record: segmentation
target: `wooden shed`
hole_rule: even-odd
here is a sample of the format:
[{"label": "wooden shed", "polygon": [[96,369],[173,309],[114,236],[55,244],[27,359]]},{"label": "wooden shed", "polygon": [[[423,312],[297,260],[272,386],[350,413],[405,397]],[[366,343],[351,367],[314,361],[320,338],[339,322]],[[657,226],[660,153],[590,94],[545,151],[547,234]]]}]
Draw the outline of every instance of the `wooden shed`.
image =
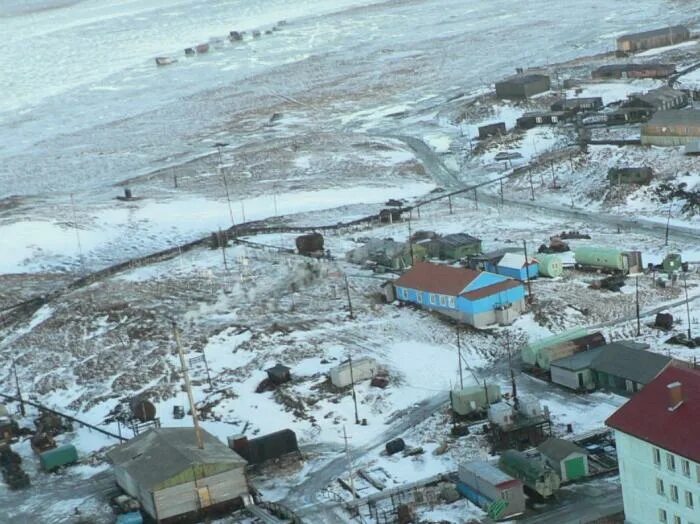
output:
[{"label": "wooden shed", "polygon": [[550,90],[551,84],[550,77],[544,74],[528,73],[523,74],[518,74],[500,81],[495,84],[497,98],[508,99],[526,99],[537,94],[545,92]]},{"label": "wooden shed", "polygon": [[506,124],[503,122],[499,122],[491,124],[485,125],[478,128],[479,139],[483,139],[495,136],[502,136],[507,134]]},{"label": "wooden shed", "polygon": [[484,509],[492,519],[499,520],[514,517],[525,512],[525,497],[522,481],[505,473],[495,466],[487,462],[477,460],[459,465],[459,481],[457,485],[458,491],[469,500]]},{"label": "wooden shed", "polygon": [[576,480],[588,476],[589,472],[588,457],[587,452],[582,448],[570,441],[553,437],[540,444],[537,448],[543,457],[546,464],[560,475],[562,482],[567,482]]},{"label": "wooden shed", "polygon": [[686,144],[697,141],[700,137],[700,110],[696,109],[689,109],[687,110],[668,110],[656,112],[650,121],[643,125],[641,131],[641,141],[643,145],[670,146],[677,146]]},{"label": "wooden shed", "polygon": [[203,448],[198,447],[195,429],[187,427],[175,428],[155,428],[141,434],[108,452],[107,456],[112,463],[117,483],[127,494],[137,499],[146,513],[158,523],[200,520],[202,513],[213,513],[242,505],[244,497],[248,495],[249,490],[245,471],[246,461],[211,434],[202,429]]},{"label": "wooden shed", "polygon": [[690,39],[690,31],[684,25],[677,25],[643,32],[624,35],[617,39],[617,50],[624,53],[634,52],[681,43]]}]

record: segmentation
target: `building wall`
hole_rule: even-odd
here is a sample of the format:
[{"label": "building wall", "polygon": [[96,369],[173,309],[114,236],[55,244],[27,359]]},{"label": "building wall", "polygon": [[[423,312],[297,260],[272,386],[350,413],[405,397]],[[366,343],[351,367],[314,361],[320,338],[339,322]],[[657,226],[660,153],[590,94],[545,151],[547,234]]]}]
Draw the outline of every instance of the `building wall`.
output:
[{"label": "building wall", "polygon": [[[659,510],[666,511],[667,523],[674,524],[674,516],[680,517],[682,524],[700,524],[700,464],[688,460],[690,476],[686,476],[683,471],[682,457],[669,453],[644,441],[616,430],[615,434],[626,521],[630,524],[648,524],[652,522],[660,522]],[[678,503],[673,501],[671,495],[671,486],[677,486],[679,497]],[[674,456],[675,472],[668,468],[667,455]],[[692,493],[693,507],[689,508],[686,504],[686,492]],[[659,449],[660,463],[655,463],[654,449]],[[663,482],[663,494],[658,493],[657,480]]]},{"label": "building wall", "polygon": [[589,389],[594,387],[594,380],[590,369],[586,369],[577,371],[573,371],[557,367],[553,363],[550,367],[552,382],[564,386],[573,390],[577,390],[581,389],[578,376],[581,375],[584,383],[584,389]]},{"label": "building wall", "polygon": [[247,483],[244,470],[244,464],[239,467],[219,474],[156,491],[153,495],[158,519],[163,520],[180,515],[190,513],[201,509],[199,494],[199,489],[208,489],[210,506],[232,501],[248,492]]},{"label": "building wall", "polygon": [[641,136],[641,141],[642,145],[651,145],[663,147],[669,147],[685,145],[691,142],[694,142],[700,139],[700,132],[696,134],[684,136],[677,136],[662,134],[658,134],[653,131],[645,131],[643,128]]},{"label": "building wall", "polygon": [[139,500],[143,508],[151,517],[156,518],[156,512],[151,492],[141,488],[135,480],[130,476],[126,470],[118,465],[115,465],[113,469],[116,479],[117,484],[129,495]]},{"label": "building wall", "polygon": [[566,470],[566,462],[570,460],[582,457],[583,459],[585,476],[587,477],[589,474],[589,470],[588,457],[583,453],[572,453],[564,459],[562,461],[558,462],[548,457],[544,457],[546,462],[553,470],[558,472],[563,482],[568,481]]}]

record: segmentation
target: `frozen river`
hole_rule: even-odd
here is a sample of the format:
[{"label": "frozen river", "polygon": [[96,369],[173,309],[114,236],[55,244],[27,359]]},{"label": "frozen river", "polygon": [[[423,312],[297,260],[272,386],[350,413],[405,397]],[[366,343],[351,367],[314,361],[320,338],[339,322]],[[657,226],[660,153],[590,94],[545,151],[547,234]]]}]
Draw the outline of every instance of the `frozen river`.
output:
[{"label": "frozen river", "polygon": [[[402,89],[390,91],[393,104],[437,94],[449,89],[474,89],[491,83],[517,66],[534,66],[612,49],[617,34],[681,21],[694,25],[700,11],[697,1],[643,0],[636,2],[537,0],[400,0],[371,3],[367,0],[53,0],[5,0],[0,5],[3,51],[0,57],[0,196],[94,190],[188,156],[210,151],[211,140],[222,136],[236,143],[236,114],[264,110],[270,96],[292,98],[315,88],[308,70],[323,70],[323,81],[338,85],[334,108],[342,98],[343,110],[355,112],[388,102],[359,95],[384,83],[383,74],[402,75]],[[282,18],[290,22],[279,31],[234,46],[226,40],[206,55],[185,59],[183,48],[218,37],[224,38],[230,30],[269,29]],[[177,64],[158,68],[152,59],[159,55],[175,55]],[[420,57],[420,68],[400,67],[405,59]]]}]

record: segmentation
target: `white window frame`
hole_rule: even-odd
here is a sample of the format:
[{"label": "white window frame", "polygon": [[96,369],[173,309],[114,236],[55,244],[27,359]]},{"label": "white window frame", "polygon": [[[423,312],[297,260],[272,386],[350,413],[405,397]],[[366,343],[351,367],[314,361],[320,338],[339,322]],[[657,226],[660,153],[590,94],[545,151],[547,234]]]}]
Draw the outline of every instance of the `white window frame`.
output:
[{"label": "white window frame", "polygon": [[670,497],[673,502],[678,503],[679,499],[679,494],[678,487],[675,485],[671,484],[670,487]]},{"label": "white window frame", "polygon": [[445,307],[446,307],[447,303],[447,297],[444,295],[439,295],[439,302],[440,306]]},{"label": "white window frame", "polygon": [[663,480],[657,477],[656,482],[656,491],[658,495],[664,496],[665,494],[665,489]]},{"label": "white window frame", "polygon": [[676,471],[675,461],[675,457],[672,453],[667,453],[666,456],[667,468],[671,471]]},{"label": "white window frame", "polygon": [[667,523],[667,513],[665,509],[661,508],[658,510],[659,522],[663,523]]},{"label": "white window frame", "polygon": [[437,303],[437,295],[432,293],[430,293],[429,296],[429,301],[430,305],[436,305]]},{"label": "white window frame", "polygon": [[683,475],[689,478],[690,478],[691,474],[690,469],[690,463],[687,459],[682,459],[681,463],[682,465],[682,469]]},{"label": "white window frame", "polygon": [[686,507],[693,509],[694,508],[694,504],[693,493],[689,491],[685,490],[685,501]]},{"label": "white window frame", "polygon": [[675,524],[682,524],[681,517],[677,515],[674,515],[673,519],[674,523]]},{"label": "white window frame", "polygon": [[454,297],[448,297],[448,306],[452,308],[456,308],[456,298]]},{"label": "white window frame", "polygon": [[653,448],[653,456],[654,464],[658,466],[660,466],[661,462],[661,454],[659,449],[657,448]]},{"label": "white window frame", "polygon": [[416,290],[416,297],[417,301],[419,304],[423,304],[423,292],[418,290],[417,292]]}]

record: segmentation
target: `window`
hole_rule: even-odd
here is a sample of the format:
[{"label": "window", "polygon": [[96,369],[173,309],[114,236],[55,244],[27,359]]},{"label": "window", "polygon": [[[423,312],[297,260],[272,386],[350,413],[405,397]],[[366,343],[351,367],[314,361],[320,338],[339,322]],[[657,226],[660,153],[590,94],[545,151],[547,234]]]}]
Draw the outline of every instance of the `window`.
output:
[{"label": "window", "polygon": [[419,291],[416,294],[417,298],[417,302],[421,304],[423,303],[423,293]]},{"label": "window", "polygon": [[435,294],[430,294],[429,296],[429,300],[431,305],[435,305],[437,302],[437,298]]},{"label": "window", "polygon": [[659,522],[664,523],[668,522],[667,521],[667,515],[665,510],[663,509],[659,509],[658,513],[659,517]]},{"label": "window", "polygon": [[690,464],[688,460],[683,459],[682,462],[682,469],[683,475],[687,476],[685,477],[690,477]]},{"label": "window", "polygon": [[679,498],[678,489],[676,485],[671,485],[670,488],[671,494],[671,498],[673,502],[678,502]]},{"label": "window", "polygon": [[675,471],[676,467],[675,466],[675,458],[673,454],[667,453],[666,458],[667,456],[667,466],[670,471]]},{"label": "window", "polygon": [[664,495],[665,493],[663,480],[658,478],[656,480],[656,485],[657,493],[660,495]]},{"label": "window", "polygon": [[509,501],[511,498],[511,490],[509,489],[505,489],[501,491],[501,498],[506,501]]},{"label": "window", "polygon": [[448,301],[449,307],[454,308],[455,308],[456,301],[454,297],[448,297]]},{"label": "window", "polygon": [[654,464],[659,465],[660,465],[661,461],[660,454],[660,450],[657,448],[653,448],[653,454]]},{"label": "window", "polygon": [[681,519],[678,515],[674,515],[674,524],[681,524]]},{"label": "window", "polygon": [[445,307],[447,302],[447,297],[443,295],[440,295],[439,299],[441,307]]},{"label": "window", "polygon": [[685,503],[688,508],[694,508],[694,504],[693,495],[690,491],[686,491],[685,494]]}]

